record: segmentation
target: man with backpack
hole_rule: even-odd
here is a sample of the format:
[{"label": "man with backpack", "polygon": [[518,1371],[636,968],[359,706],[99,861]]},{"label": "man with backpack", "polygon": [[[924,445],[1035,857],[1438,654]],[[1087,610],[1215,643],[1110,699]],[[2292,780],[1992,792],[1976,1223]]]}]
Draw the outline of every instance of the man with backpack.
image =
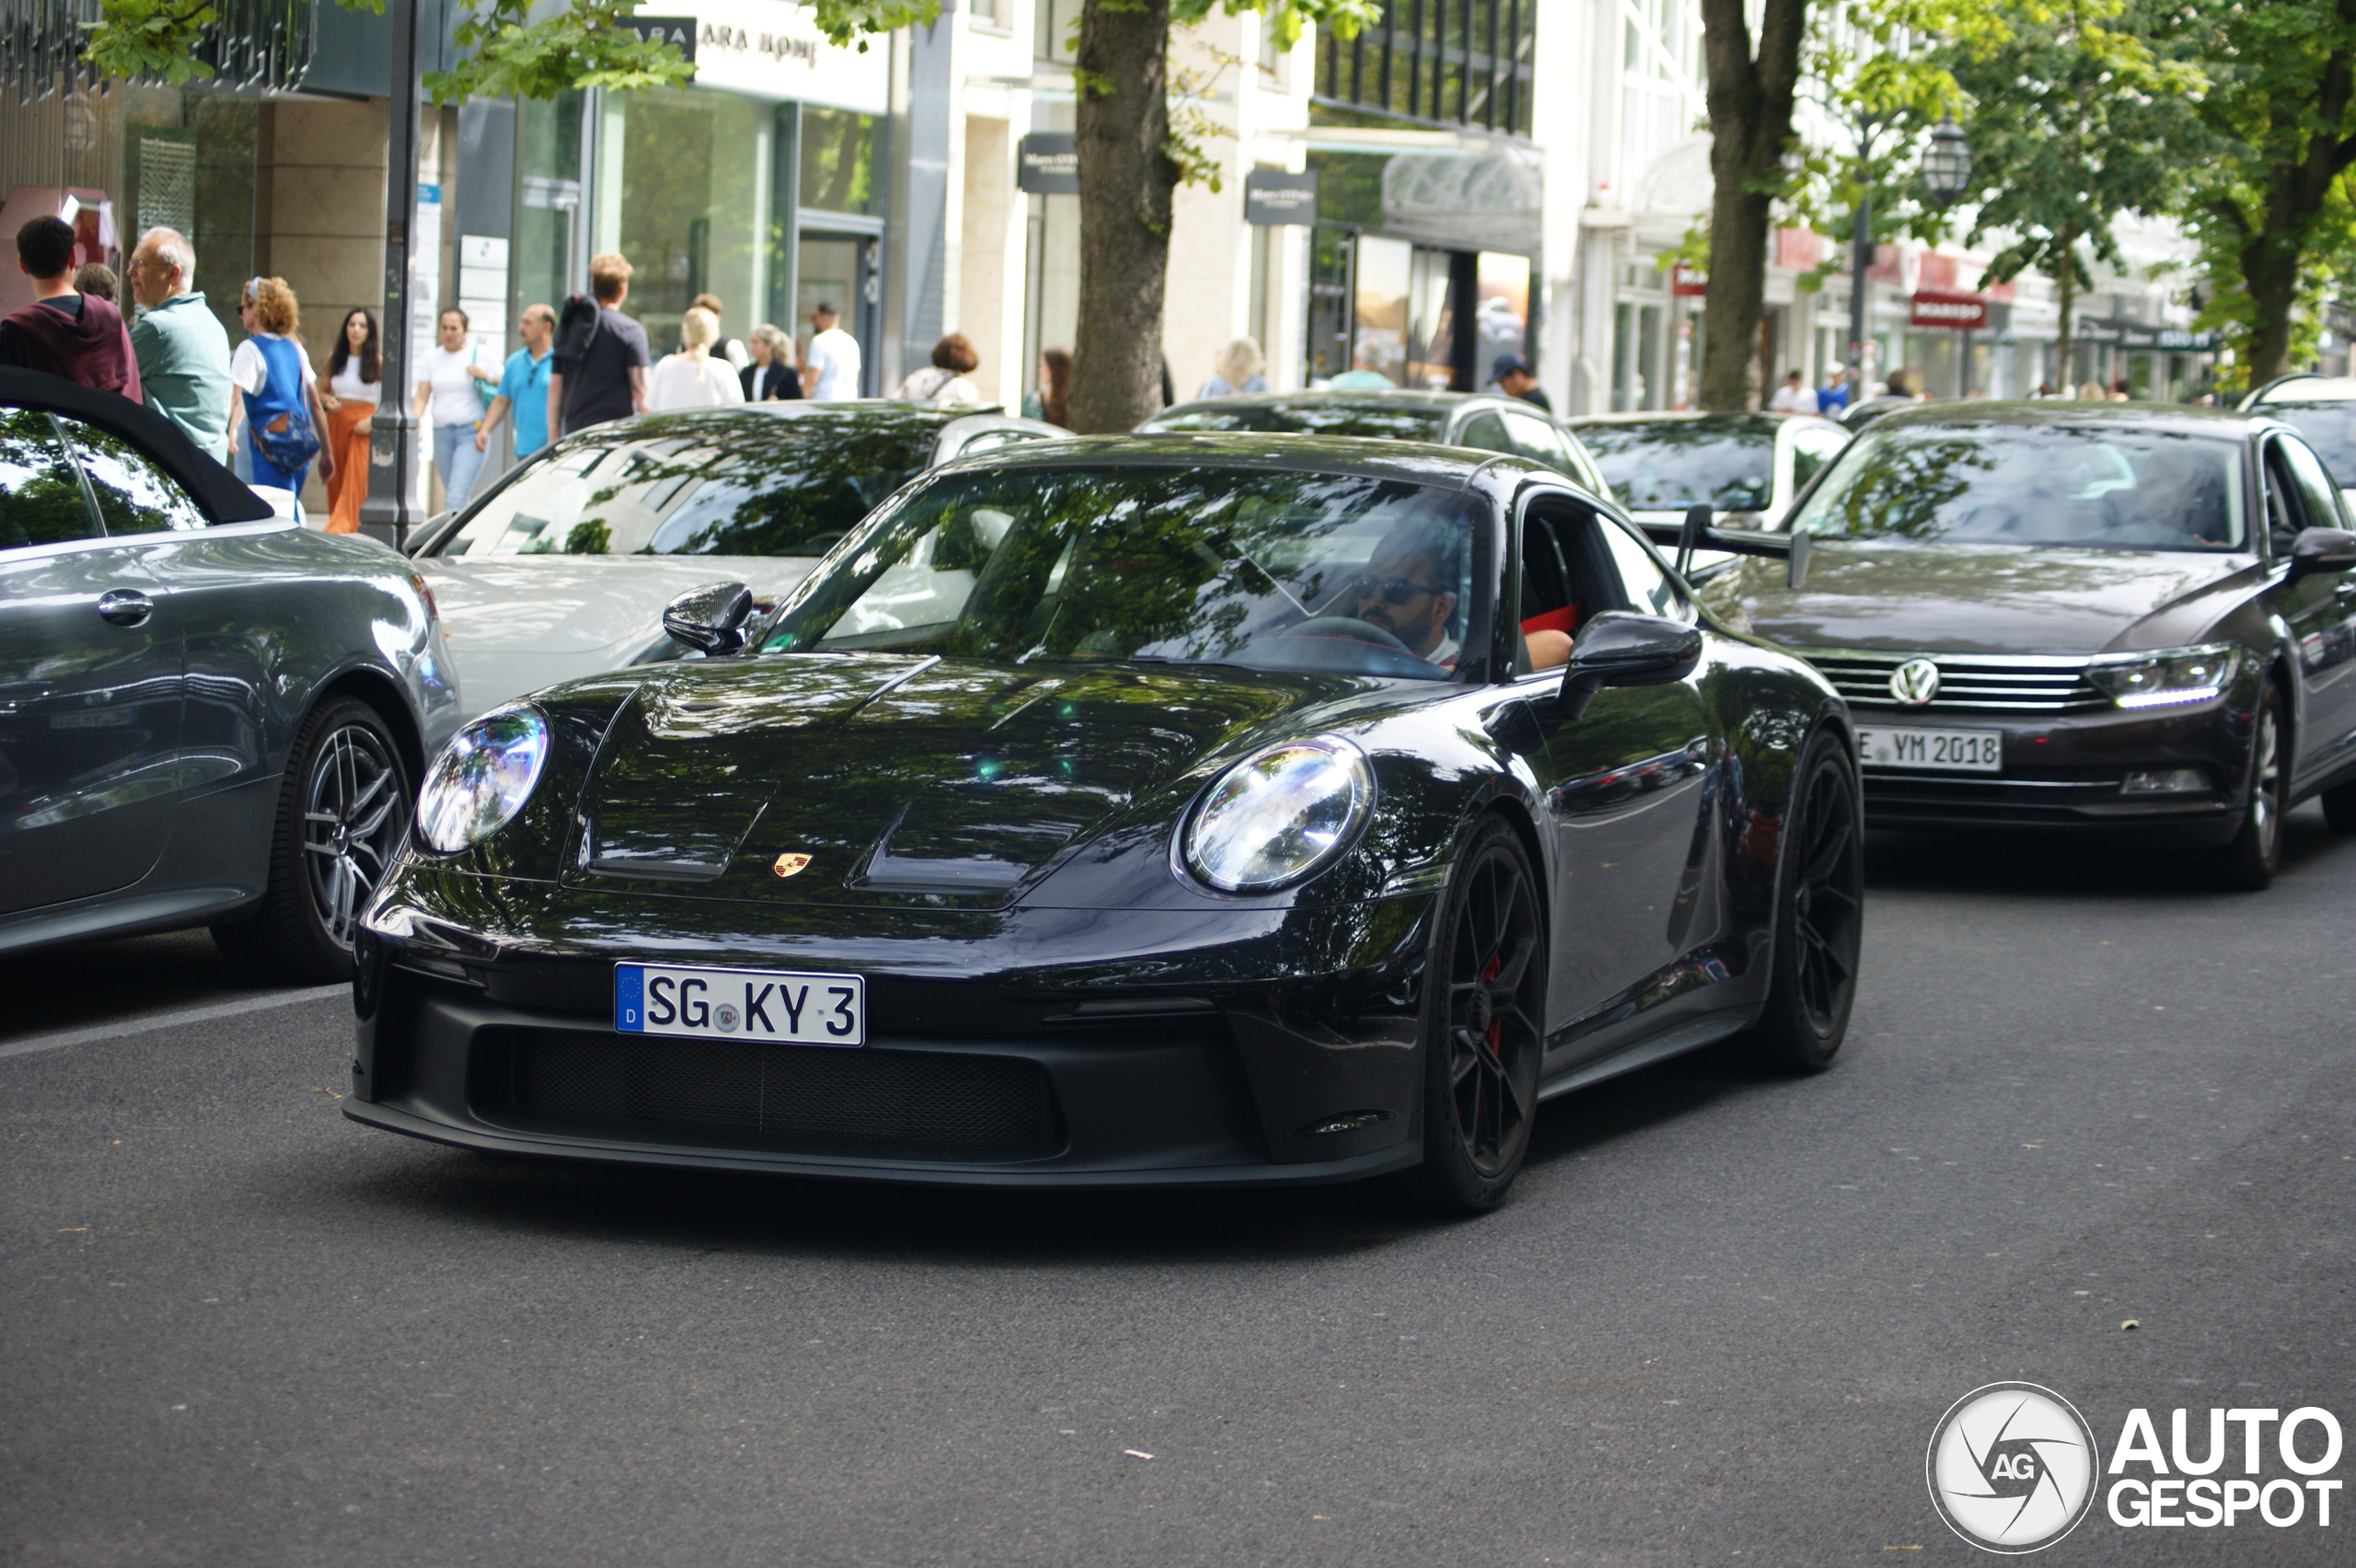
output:
[{"label": "man with backpack", "polygon": [[650,352],[644,329],[618,308],[627,296],[633,268],[618,253],[603,253],[591,259],[590,274],[594,303],[576,295],[568,300],[556,336],[554,369],[549,379],[548,404],[550,432],[567,433],[643,411]]}]

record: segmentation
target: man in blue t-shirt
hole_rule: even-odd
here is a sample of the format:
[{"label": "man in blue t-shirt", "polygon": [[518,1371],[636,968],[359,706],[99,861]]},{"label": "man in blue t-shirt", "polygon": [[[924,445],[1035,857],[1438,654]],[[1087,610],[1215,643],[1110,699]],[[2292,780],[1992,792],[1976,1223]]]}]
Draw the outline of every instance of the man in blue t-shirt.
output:
[{"label": "man in blue t-shirt", "polygon": [[476,433],[476,450],[486,451],[490,435],[512,410],[514,422],[514,456],[519,462],[548,444],[549,379],[554,364],[551,353],[556,314],[547,303],[526,306],[518,322],[525,346],[507,359],[494,398]]}]

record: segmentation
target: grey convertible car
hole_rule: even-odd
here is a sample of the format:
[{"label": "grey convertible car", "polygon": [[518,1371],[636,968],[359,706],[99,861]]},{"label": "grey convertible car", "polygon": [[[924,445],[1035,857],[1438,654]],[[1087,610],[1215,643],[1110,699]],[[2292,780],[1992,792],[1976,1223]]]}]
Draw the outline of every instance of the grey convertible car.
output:
[{"label": "grey convertible car", "polygon": [[35,373],[0,367],[0,952],[101,937],[208,925],[231,958],[281,978],[326,982],[348,975],[353,923],[406,833],[416,779],[463,716],[431,597],[400,556],[366,539],[322,535],[283,518],[157,415],[121,398]]}]

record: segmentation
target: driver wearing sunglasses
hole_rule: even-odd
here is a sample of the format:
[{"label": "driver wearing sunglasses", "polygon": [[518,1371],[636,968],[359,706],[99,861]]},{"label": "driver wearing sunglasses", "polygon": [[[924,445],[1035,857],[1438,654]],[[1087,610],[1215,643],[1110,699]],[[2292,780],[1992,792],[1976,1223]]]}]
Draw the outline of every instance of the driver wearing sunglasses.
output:
[{"label": "driver wearing sunglasses", "polygon": [[[1449,575],[1444,564],[1446,548],[1428,527],[1411,525],[1393,532],[1379,546],[1345,599],[1352,617],[1391,634],[1412,653],[1443,668],[1454,668],[1460,649],[1459,640],[1448,635],[1449,622],[1460,599],[1457,594],[1439,585]],[[1571,637],[1561,631],[1539,630],[1524,637],[1530,669],[1562,666],[1569,656]]]}]

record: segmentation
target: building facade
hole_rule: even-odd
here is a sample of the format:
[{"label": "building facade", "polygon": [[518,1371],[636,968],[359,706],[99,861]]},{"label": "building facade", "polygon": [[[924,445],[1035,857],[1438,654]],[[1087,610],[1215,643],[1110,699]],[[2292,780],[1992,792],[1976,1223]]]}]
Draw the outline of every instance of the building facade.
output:
[{"label": "building facade", "polygon": [[[1262,17],[1217,14],[1172,40],[1172,100],[1220,179],[1181,188],[1174,209],[1163,348],[1174,396],[1193,396],[1229,339],[1253,337],[1276,388],[1311,386],[1355,367],[1403,386],[1481,387],[1504,352],[1530,358],[1557,409],[1571,413],[1677,408],[1692,401],[1706,280],[1663,264],[1706,211],[1711,192],[1699,0],[1394,0],[1364,33],[1278,46]],[[1012,407],[1036,389],[1040,351],[1072,344],[1079,308],[1079,217],[1068,157],[1078,0],[947,0],[936,23],[840,49],[791,0],[656,0],[635,24],[680,44],[697,73],[681,87],[424,110],[411,342],[422,351],[439,308],[460,306],[487,351],[512,352],[522,307],[584,290],[589,256],[619,249],[637,268],[628,306],[664,352],[695,295],[718,295],[730,337],[767,321],[807,342],[812,307],[831,303],[863,345],[867,394],[886,393],[953,329],[974,342],[985,395]],[[285,276],[304,301],[306,337],[320,363],[346,310],[381,307],[387,19],[307,0],[218,0],[203,79],[180,86],[94,84],[73,56],[87,0],[12,0],[0,42],[0,225],[72,202],[95,258],[117,261],[140,229],[164,222],[191,233],[207,294],[234,334],[237,285],[256,273]],[[2190,396],[2212,368],[2168,271],[2187,248],[2167,225],[2123,225],[2121,259],[2081,303],[2073,363],[2056,362],[2057,308],[2043,279],[1980,289],[1987,254],[1909,243],[1879,247],[1866,276],[1866,378],[1912,366],[1935,396],[1997,395],[2125,375],[2139,397]],[[1845,248],[1799,229],[1773,236],[1759,364],[1762,386],[1796,367],[1815,385],[1851,354]],[[453,63],[456,0],[422,0],[426,69]],[[1838,127],[1810,122],[1809,138],[1836,145]]]}]

